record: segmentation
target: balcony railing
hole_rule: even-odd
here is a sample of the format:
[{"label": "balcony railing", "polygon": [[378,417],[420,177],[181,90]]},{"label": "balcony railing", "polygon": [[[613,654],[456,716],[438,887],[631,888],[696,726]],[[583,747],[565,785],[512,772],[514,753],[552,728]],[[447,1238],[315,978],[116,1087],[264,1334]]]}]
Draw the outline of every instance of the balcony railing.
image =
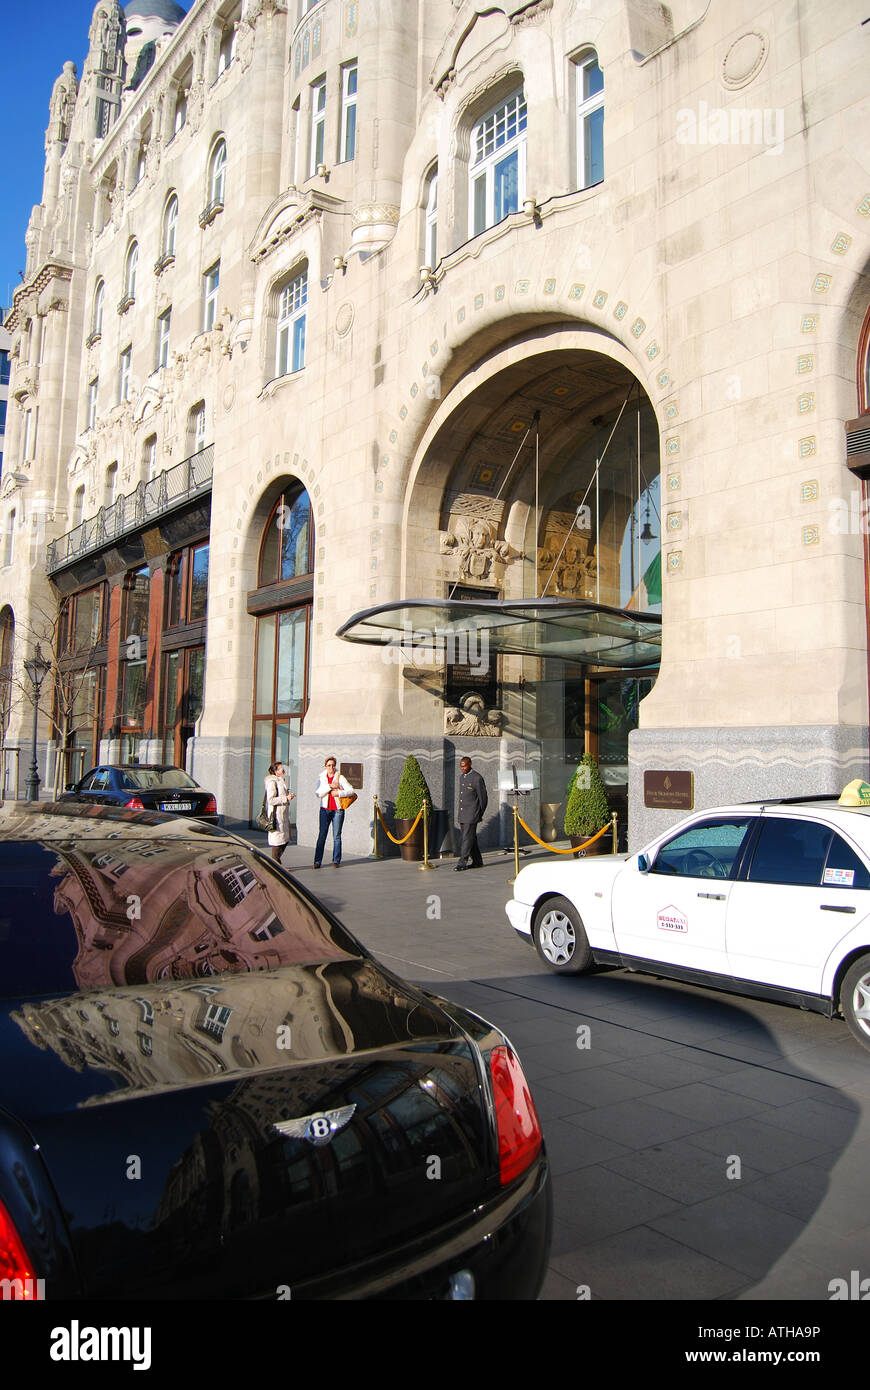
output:
[{"label": "balcony railing", "polygon": [[211,491],[213,472],[214,448],[212,444],[146,482],[141,482],[134,492],[120,497],[110,506],[101,508],[95,515],[47,546],[47,572],[51,574],[86,555],[101,549],[152,522],[198,496]]}]

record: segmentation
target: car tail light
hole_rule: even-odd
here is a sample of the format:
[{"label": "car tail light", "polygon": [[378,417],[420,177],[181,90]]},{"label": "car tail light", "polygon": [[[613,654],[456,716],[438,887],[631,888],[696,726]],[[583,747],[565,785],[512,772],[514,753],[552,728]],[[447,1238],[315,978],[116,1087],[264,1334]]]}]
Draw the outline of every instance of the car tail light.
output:
[{"label": "car tail light", "polygon": [[5,1281],[18,1281],[17,1297],[24,1299],[34,1298],[37,1285],[33,1265],[26,1252],[15,1227],[4,1205],[0,1201],[0,1278],[3,1290],[11,1288]]},{"label": "car tail light", "polygon": [[494,1093],[498,1136],[500,1175],[502,1185],[510,1183],[530,1166],[540,1152],[542,1144],[542,1132],[526,1079],[518,1059],[510,1047],[505,1045],[495,1047],[490,1054],[489,1060]]},{"label": "car tail light", "polygon": [[209,796],[205,804],[202,814],[217,814],[217,806],[215,796]]},{"label": "car tail light", "polygon": [[144,804],[139,797],[134,796],[124,803],[125,807],[129,809],[145,809]]}]

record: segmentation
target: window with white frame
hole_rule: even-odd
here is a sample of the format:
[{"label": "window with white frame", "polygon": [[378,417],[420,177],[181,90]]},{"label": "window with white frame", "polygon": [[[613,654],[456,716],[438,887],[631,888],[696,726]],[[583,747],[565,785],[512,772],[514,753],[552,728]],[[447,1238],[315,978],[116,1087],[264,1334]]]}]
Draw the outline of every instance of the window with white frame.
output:
[{"label": "window with white frame", "polygon": [[326,77],[311,85],[311,139],[309,177],[314,176],[319,166],[324,164],[326,116]]},{"label": "window with white frame", "polygon": [[178,197],[173,193],[170,197],[165,207],[162,232],[162,254],[164,258],[174,257],[176,253],[178,214]]},{"label": "window with white frame", "polygon": [[157,438],[155,434],[146,439],[143,449],[143,458],[145,473],[148,480],[154,478],[159,470],[157,448]]},{"label": "window with white frame", "polygon": [[217,318],[220,271],[220,262],[218,262],[205,272],[203,278],[203,331],[208,331],[213,328]]},{"label": "window with white frame", "polygon": [[307,268],[287,282],[279,291],[276,359],[275,374],[280,376],[301,370],[305,362],[305,345],[307,290]]},{"label": "window with white frame", "polygon": [[159,316],[157,322],[157,339],[156,368],[166,368],[169,364],[169,350],[171,315],[171,306]]},{"label": "window with white frame", "polygon": [[225,140],[220,140],[216,145],[212,154],[210,165],[209,184],[209,200],[212,205],[225,203],[227,151]]},{"label": "window with white frame", "polygon": [[427,193],[426,197],[425,218],[424,251],[422,264],[433,270],[437,262],[437,221],[438,199],[438,169],[436,164],[430,172],[426,183]]},{"label": "window with white frame", "polygon": [[231,65],[235,54],[237,27],[236,23],[231,21],[222,29],[218,63],[218,77]]},{"label": "window with white frame", "polygon": [[186,124],[187,116],[187,107],[188,87],[180,85],[177,90],[173,126],[173,135],[177,134]]},{"label": "window with white frame", "polygon": [[3,556],[3,565],[8,566],[13,563],[14,555],[14,539],[16,520],[16,508],[11,508],[7,514],[4,537]]},{"label": "window with white frame", "polygon": [[125,269],[125,293],[127,298],[131,300],[135,299],[138,262],[138,244],[134,241],[128,250]]},{"label": "window with white frame", "polygon": [[469,235],[474,236],[518,209],[525,194],[527,126],[526,103],[521,87],[478,120],[472,129],[469,181]]},{"label": "window with white frame", "polygon": [[118,401],[122,402],[129,399],[131,388],[131,374],[132,346],[128,346],[120,355],[119,362],[119,388]]},{"label": "window with white frame", "polygon": [[80,525],[83,518],[85,499],[85,486],[81,485],[74,491],[71,518],[71,529],[74,529]]},{"label": "window with white frame", "polygon": [[105,296],[105,284],[102,279],[98,281],[94,294],[92,321],[92,338],[96,339],[101,336],[102,332],[104,304]]},{"label": "window with white frame", "polygon": [[339,162],[353,161],[355,155],[358,71],[357,62],[342,67],[341,112]]},{"label": "window with white frame", "polygon": [[291,183],[294,187],[298,187],[299,183],[304,180],[303,159],[302,125],[301,110],[301,98],[297,98],[291,109],[292,117],[293,145],[293,161]]},{"label": "window with white frame", "polygon": [[87,424],[88,429],[94,428],[96,422],[98,389],[99,381],[98,377],[90,381],[88,387]]},{"label": "window with white frame", "polygon": [[577,151],[577,176],[579,188],[591,187],[603,181],[604,79],[595,53],[585,55],[576,61],[577,125],[576,131]]},{"label": "window with white frame", "polygon": [[23,463],[31,458],[34,450],[33,427],[33,413],[32,408],[25,409],[22,431],[20,461]]},{"label": "window with white frame", "polygon": [[206,437],[206,414],[205,403],[201,400],[190,412],[188,428],[189,445],[191,452],[196,453],[205,447]]}]

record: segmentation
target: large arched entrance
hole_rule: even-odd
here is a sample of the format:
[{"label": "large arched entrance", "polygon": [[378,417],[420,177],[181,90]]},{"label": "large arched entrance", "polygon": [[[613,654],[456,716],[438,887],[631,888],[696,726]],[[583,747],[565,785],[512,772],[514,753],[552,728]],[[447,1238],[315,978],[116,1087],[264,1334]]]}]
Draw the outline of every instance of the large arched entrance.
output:
[{"label": "large arched entrance", "polygon": [[[419,449],[407,490],[403,590],[410,607],[342,630],[349,637],[391,622],[397,639],[404,628],[399,695],[404,729],[418,739],[442,739],[446,765],[459,750],[471,752],[492,787],[506,766],[517,762],[536,773],[536,794],[525,804],[551,838],[561,829],[558,810],[579,757],[590,752],[600,764],[611,803],[627,826],[628,736],[637,725],[639,705],[658,675],[661,601],[661,529],[659,432],[654,410],[621,345],[588,332],[559,328],[516,340],[475,365],[441,406]],[[469,643],[427,643],[419,633],[408,643],[408,625],[427,621],[414,600],[467,605]],[[451,608],[452,626],[462,628],[460,609]],[[438,611],[434,607],[429,622],[438,631]]]}]

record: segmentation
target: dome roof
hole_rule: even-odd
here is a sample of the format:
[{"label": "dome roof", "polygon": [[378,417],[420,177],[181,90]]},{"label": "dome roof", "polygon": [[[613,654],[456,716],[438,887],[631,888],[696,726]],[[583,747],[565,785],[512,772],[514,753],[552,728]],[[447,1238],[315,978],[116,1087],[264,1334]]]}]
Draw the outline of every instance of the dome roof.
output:
[{"label": "dome roof", "polygon": [[132,0],[123,7],[127,21],[133,16],[155,16],[173,24],[179,24],[186,16],[186,11],[173,0]]}]

